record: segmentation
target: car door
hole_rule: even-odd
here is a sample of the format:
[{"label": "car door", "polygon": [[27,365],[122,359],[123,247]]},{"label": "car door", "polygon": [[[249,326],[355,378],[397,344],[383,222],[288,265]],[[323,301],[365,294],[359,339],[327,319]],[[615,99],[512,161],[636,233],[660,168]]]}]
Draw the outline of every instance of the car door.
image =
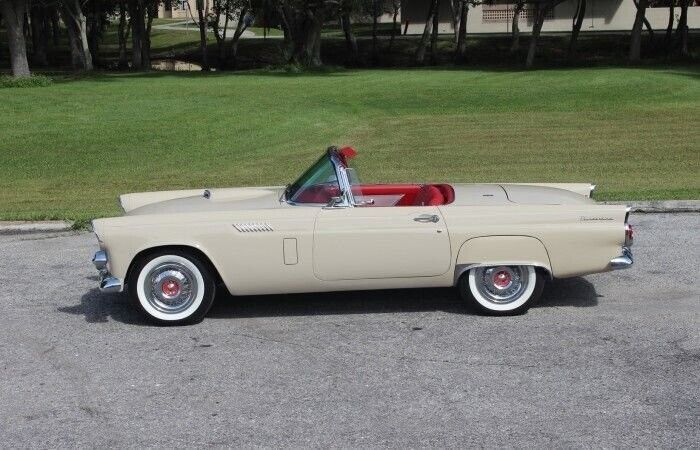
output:
[{"label": "car door", "polygon": [[325,281],[437,276],[443,274],[450,268],[451,254],[448,232],[438,208],[434,206],[398,207],[346,207],[321,209],[316,217],[313,247],[313,264],[316,277]]}]

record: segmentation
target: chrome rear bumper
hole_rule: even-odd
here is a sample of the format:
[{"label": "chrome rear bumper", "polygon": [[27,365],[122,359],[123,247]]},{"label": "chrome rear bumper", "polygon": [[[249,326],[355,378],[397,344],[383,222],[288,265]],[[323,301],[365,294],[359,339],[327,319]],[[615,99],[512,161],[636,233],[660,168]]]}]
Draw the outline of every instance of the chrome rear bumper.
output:
[{"label": "chrome rear bumper", "polygon": [[611,270],[616,270],[627,269],[633,265],[633,258],[632,253],[629,247],[623,247],[621,255],[614,258],[610,261],[610,266]]},{"label": "chrome rear bumper", "polygon": [[123,291],[123,282],[118,278],[112,276],[109,272],[107,267],[108,261],[108,257],[105,251],[100,250],[94,254],[92,261],[99,272],[99,288],[101,292],[108,293],[115,293]]}]

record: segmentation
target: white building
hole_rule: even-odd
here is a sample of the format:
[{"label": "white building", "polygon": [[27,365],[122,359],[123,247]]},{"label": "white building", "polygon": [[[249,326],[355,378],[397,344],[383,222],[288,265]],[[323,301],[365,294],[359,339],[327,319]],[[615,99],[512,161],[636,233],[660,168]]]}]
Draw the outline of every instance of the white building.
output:
[{"label": "white building", "polygon": [[[584,24],[581,31],[621,31],[630,32],[637,10],[632,0],[587,0]],[[476,33],[506,33],[511,32],[514,2],[506,0],[496,0],[491,4],[478,5],[470,8],[467,23],[467,32],[471,34]],[[407,34],[419,34],[423,32],[430,0],[402,0],[401,20],[404,27],[408,21]],[[572,27],[572,18],[577,5],[577,0],[567,0],[554,7],[553,11],[545,20],[542,32],[555,31],[570,32]],[[654,30],[665,30],[668,24],[669,8],[668,0],[652,0],[652,7],[647,8],[646,17]],[[453,33],[449,0],[441,0],[439,13],[440,24],[439,33]],[[692,0],[688,12],[688,24],[691,29],[700,28],[700,0]],[[526,5],[520,16],[519,29],[526,32],[532,29],[533,5]],[[675,18],[674,29],[680,15],[680,8],[676,7],[674,11]]]}]

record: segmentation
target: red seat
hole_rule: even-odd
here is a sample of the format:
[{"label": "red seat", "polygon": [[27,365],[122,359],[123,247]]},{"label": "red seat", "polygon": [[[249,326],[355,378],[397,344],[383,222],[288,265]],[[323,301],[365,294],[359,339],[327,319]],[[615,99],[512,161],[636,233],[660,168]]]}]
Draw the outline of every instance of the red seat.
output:
[{"label": "red seat", "polygon": [[445,198],[442,193],[440,189],[433,185],[423,185],[418,192],[413,202],[413,206],[432,206],[443,205],[445,202]]}]

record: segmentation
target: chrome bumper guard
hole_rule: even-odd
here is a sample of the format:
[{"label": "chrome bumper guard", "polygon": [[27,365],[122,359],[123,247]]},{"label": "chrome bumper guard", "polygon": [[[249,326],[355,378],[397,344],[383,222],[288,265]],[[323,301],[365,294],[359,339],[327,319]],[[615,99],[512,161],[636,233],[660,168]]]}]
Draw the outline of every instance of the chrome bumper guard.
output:
[{"label": "chrome bumper guard", "polygon": [[633,258],[632,253],[629,247],[623,247],[621,255],[614,258],[610,261],[611,270],[616,270],[627,269],[633,265]]},{"label": "chrome bumper guard", "polygon": [[99,278],[99,287],[101,292],[108,293],[117,293],[123,291],[123,282],[118,278],[112,276],[109,272],[107,268],[108,259],[106,251],[99,250],[93,257],[92,262],[98,270],[100,275]]}]

